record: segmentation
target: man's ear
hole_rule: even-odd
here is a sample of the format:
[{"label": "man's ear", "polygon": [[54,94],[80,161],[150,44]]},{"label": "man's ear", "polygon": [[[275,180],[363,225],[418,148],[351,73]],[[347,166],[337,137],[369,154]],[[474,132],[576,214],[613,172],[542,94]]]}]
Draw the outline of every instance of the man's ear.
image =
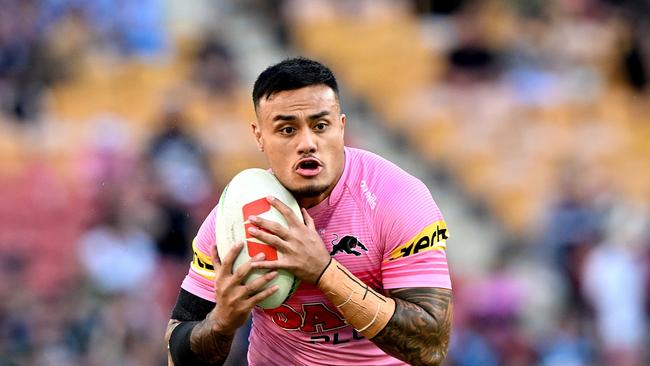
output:
[{"label": "man's ear", "polygon": [[256,141],[257,146],[259,151],[263,152],[264,148],[263,139],[261,134],[261,130],[259,126],[257,121],[252,121],[251,124],[252,131]]}]

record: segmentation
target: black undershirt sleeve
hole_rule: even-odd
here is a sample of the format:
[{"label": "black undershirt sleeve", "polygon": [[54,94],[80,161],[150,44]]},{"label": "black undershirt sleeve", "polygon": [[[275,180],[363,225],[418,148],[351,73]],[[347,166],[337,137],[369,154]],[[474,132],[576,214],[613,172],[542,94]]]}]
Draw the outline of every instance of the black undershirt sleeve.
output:
[{"label": "black undershirt sleeve", "polygon": [[191,349],[190,342],[190,338],[192,330],[199,322],[205,319],[207,315],[214,307],[215,303],[203,299],[181,288],[170,318],[182,321],[179,325],[174,328],[170,337],[169,347],[172,358],[176,366],[192,365],[193,366],[210,366],[199,360]]},{"label": "black undershirt sleeve", "polygon": [[201,298],[181,288],[170,318],[173,319],[183,321],[200,321],[205,319],[207,315],[214,307],[215,303]]}]

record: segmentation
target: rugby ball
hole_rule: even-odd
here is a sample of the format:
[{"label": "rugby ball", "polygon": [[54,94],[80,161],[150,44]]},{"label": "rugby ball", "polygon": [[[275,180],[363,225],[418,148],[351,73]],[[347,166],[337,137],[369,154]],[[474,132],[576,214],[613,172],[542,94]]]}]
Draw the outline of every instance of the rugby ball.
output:
[{"label": "rugby ball", "polygon": [[[234,263],[233,271],[260,252],[265,253],[265,260],[277,260],[282,256],[275,248],[260,241],[247,232],[247,228],[252,225],[247,219],[252,215],[277,222],[286,227],[288,225],[283,215],[266,200],[266,196],[273,196],[285,203],[301,219],[303,218],[300,208],[292,195],[277,179],[274,175],[264,169],[252,168],[241,171],[232,179],[224,189],[218,203],[215,227],[217,248],[220,259],[224,258],[234,244],[243,241],[247,241]],[[276,308],[292,295],[299,285],[299,281],[291,272],[284,270],[278,270],[278,275],[263,288],[278,284],[278,291],[256,305],[266,309]],[[253,269],[243,282],[248,283],[269,271],[264,269]]]}]

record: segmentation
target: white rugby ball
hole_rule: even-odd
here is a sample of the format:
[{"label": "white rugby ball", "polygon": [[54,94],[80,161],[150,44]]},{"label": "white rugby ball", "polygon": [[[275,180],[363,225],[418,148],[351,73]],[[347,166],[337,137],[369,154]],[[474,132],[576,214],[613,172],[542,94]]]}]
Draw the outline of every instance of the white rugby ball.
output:
[{"label": "white rugby ball", "polygon": [[[280,183],[274,175],[264,169],[253,168],[242,171],[235,176],[224,189],[218,204],[215,228],[217,247],[220,259],[224,258],[234,244],[243,241],[247,241],[234,263],[233,271],[260,252],[264,252],[267,260],[273,260],[281,258],[281,254],[275,248],[260,241],[249,234],[247,229],[250,224],[247,217],[254,215],[277,222],[286,227],[289,227],[283,215],[268,203],[266,196],[273,196],[285,203],[302,220],[303,216],[295,199],[289,191]],[[266,309],[276,308],[292,295],[299,285],[299,281],[291,272],[284,270],[278,270],[278,275],[263,288],[278,284],[276,292],[256,305]],[[269,271],[264,269],[253,269],[245,279],[245,283],[250,282]]]}]

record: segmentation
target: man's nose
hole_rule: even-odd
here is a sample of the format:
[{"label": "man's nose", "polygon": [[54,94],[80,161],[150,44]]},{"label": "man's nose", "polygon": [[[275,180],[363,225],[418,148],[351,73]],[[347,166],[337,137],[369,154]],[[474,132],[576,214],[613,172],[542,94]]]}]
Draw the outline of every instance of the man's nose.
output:
[{"label": "man's nose", "polygon": [[317,147],[315,137],[310,129],[302,132],[299,136],[298,153],[301,154],[305,154],[312,153],[316,152]]}]

